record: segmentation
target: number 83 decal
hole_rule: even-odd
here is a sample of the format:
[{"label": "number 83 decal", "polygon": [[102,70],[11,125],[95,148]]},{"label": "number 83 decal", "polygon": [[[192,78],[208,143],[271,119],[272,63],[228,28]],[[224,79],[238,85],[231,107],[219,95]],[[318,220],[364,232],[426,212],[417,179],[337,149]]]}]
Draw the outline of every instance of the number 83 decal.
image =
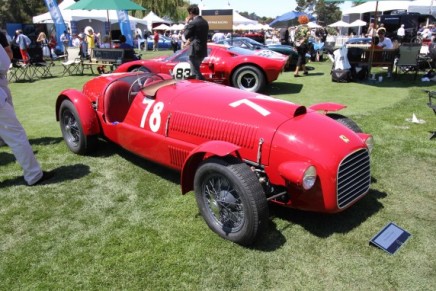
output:
[{"label": "number 83 decal", "polygon": [[155,100],[145,99],[144,98],[143,104],[147,105],[146,106],[143,114],[141,119],[140,128],[144,128],[147,121],[151,131],[156,132],[158,131],[160,127],[162,122],[162,118],[161,114],[164,108],[164,103],[159,101],[160,102],[155,102]]}]

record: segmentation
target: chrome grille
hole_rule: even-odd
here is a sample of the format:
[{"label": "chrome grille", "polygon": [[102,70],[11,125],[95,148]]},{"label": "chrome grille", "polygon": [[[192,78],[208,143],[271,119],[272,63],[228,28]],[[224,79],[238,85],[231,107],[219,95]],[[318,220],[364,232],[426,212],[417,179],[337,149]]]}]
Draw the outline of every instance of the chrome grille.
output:
[{"label": "chrome grille", "polygon": [[338,207],[341,208],[345,207],[367,192],[369,190],[370,182],[370,159],[368,151],[365,149],[361,149],[351,154],[344,159],[340,165],[338,171],[338,178],[337,180],[338,184],[337,191]]}]

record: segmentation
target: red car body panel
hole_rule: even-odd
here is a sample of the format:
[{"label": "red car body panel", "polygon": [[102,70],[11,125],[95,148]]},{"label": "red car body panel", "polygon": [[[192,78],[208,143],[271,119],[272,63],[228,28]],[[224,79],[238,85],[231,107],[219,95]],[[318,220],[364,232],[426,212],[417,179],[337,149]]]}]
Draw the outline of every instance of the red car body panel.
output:
[{"label": "red car body panel", "polygon": [[[261,170],[273,188],[285,189],[287,199],[272,199],[271,202],[288,207],[321,212],[337,212],[349,207],[368,192],[370,180],[369,165],[369,151],[363,137],[334,120],[316,111],[293,103],[208,82],[195,80],[173,81],[169,75],[162,77],[168,81],[156,82],[132,97],[131,104],[123,105],[128,98],[127,93],[116,97],[120,103],[116,113],[125,111],[118,120],[113,120],[110,115],[109,92],[115,86],[127,88],[137,78],[148,74],[138,73],[120,73],[101,76],[93,79],[84,85],[83,90],[64,90],[58,97],[56,113],[58,114],[60,103],[67,98],[74,103],[88,134],[97,134],[140,156],[181,172],[182,193],[192,190],[195,171],[201,161],[210,156],[223,156],[232,155]],[[362,188],[356,196],[343,198],[350,201],[339,202],[338,185],[344,179],[339,172],[348,171],[347,175],[354,175],[351,170],[339,170],[344,162],[357,154],[364,158],[356,158],[368,172],[358,181]],[[318,173],[315,186],[309,190],[303,190],[297,177],[309,165],[313,165]],[[338,108],[342,105],[327,104],[327,107]],[[314,106],[319,110],[323,106]],[[147,90],[155,86],[155,90]]]},{"label": "red car body panel", "polygon": [[[265,76],[267,83],[271,83],[276,80],[281,72],[283,72],[288,56],[277,53],[267,54],[261,51],[255,52],[247,50],[251,55],[242,55],[231,51],[227,46],[214,44],[208,44],[208,55],[203,61],[200,67],[202,73],[206,80],[216,83],[227,85],[231,85],[231,77],[233,73],[238,67],[252,65],[261,69]],[[188,61],[188,57],[187,48],[167,58],[161,57],[145,60],[140,60],[128,62],[121,65],[114,72],[128,72],[134,69],[142,66],[154,73],[158,73],[171,74],[173,68],[179,63]]]}]

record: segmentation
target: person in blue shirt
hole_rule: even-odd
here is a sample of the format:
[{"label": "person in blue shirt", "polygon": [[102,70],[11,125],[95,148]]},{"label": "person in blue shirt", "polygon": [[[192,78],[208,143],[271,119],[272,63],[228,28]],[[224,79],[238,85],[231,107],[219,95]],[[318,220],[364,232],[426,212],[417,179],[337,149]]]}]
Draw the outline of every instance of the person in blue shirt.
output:
[{"label": "person in blue shirt", "polygon": [[126,37],[124,35],[120,35],[119,39],[120,43],[119,48],[126,49],[133,49],[133,46],[127,43],[126,42]]},{"label": "person in blue shirt", "polygon": [[120,48],[121,48],[125,50],[124,56],[124,60],[136,60],[140,59],[136,56],[133,46],[127,43],[126,42],[126,38],[124,35],[120,35],[119,39],[120,41],[119,49]]}]

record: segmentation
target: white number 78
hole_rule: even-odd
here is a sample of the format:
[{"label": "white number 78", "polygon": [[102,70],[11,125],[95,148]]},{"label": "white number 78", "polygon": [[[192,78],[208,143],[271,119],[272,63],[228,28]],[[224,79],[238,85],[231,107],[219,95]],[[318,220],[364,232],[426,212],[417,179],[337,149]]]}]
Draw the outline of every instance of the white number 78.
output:
[{"label": "white number 78", "polygon": [[140,127],[144,129],[147,118],[147,117],[152,107],[153,107],[152,113],[150,114],[149,119],[149,126],[151,130],[151,131],[156,132],[158,131],[161,125],[161,113],[164,107],[164,103],[162,102],[158,102],[153,106],[156,100],[152,100],[145,98],[142,103],[147,105],[146,106],[143,114],[141,120]]}]

